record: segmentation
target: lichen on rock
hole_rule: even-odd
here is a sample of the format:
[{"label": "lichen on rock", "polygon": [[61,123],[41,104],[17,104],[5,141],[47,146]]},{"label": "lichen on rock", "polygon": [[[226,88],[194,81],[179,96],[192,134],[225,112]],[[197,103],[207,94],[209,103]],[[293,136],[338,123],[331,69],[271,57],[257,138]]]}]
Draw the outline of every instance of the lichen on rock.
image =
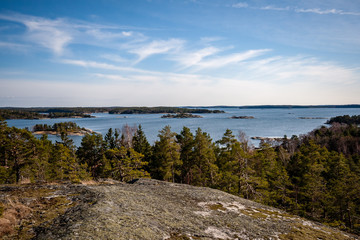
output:
[{"label": "lichen on rock", "polygon": [[[317,223],[310,222],[277,209],[269,207],[214,189],[171,183],[148,179],[140,179],[128,184],[117,184],[109,185],[105,184],[85,186],[77,185],[78,196],[79,200],[76,205],[70,208],[62,215],[54,219],[50,224],[35,228],[36,239],[160,239],[263,239],[356,239],[356,236],[350,236],[342,232]],[[86,201],[80,199],[82,195],[86,195]]]}]

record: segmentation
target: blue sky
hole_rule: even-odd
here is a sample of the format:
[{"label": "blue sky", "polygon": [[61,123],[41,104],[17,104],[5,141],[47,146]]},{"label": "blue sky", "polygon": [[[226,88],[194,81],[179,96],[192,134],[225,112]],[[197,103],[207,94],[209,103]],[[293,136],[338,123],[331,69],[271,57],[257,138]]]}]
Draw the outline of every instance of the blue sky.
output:
[{"label": "blue sky", "polygon": [[251,1],[219,0],[80,0],[74,1],[62,0],[0,0],[0,106],[183,106],[286,104],[306,105],[317,104],[360,104],[360,0],[276,1],[255,0]]}]

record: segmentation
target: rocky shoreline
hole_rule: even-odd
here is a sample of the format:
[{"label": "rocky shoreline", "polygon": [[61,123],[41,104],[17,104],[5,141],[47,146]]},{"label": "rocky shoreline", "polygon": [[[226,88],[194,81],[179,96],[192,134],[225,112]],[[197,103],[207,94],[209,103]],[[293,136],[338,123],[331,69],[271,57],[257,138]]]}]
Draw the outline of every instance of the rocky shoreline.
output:
[{"label": "rocky shoreline", "polygon": [[[72,136],[85,136],[86,134],[90,134],[94,133],[94,131],[90,129],[82,129],[82,130],[74,132],[66,132],[67,135]],[[31,132],[35,135],[61,135],[61,132],[53,131],[33,131],[35,132]]]}]

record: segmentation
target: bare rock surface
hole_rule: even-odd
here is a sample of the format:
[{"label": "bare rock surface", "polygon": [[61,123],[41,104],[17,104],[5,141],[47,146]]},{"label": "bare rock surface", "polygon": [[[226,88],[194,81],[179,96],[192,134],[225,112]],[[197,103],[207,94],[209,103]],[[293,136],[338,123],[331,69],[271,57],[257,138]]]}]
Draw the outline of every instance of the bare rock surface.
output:
[{"label": "bare rock surface", "polygon": [[212,189],[145,179],[141,179],[128,184],[81,186],[81,193],[87,199],[80,199],[80,203],[69,209],[62,215],[57,218],[49,225],[37,227],[35,239],[149,239],[359,239],[355,236],[351,236],[338,230],[291,215],[285,212],[216,190]]}]

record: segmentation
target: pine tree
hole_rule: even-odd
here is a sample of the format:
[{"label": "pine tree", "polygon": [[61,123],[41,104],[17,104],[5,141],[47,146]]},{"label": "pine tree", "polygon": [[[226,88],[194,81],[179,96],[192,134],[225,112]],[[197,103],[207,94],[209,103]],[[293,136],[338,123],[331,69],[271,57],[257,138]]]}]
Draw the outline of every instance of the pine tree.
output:
[{"label": "pine tree", "polygon": [[216,159],[214,149],[215,147],[209,135],[198,128],[195,135],[194,144],[194,184],[202,186],[215,186],[218,175],[218,168],[215,163]]},{"label": "pine tree", "polygon": [[109,128],[109,129],[106,135],[105,135],[104,139],[106,146],[107,149],[114,149],[116,146],[116,141],[114,133],[112,128]]},{"label": "pine tree", "polygon": [[146,177],[150,177],[149,173],[144,170],[144,167],[149,163],[142,160],[143,156],[142,154],[137,152],[133,148],[128,149],[124,147],[120,147],[119,149],[113,149],[107,150],[105,154],[111,166],[110,174],[109,175],[113,178],[122,181],[130,181],[137,178]]},{"label": "pine tree", "polygon": [[194,164],[193,158],[194,144],[194,137],[189,128],[185,127],[184,126],[181,132],[181,133],[176,136],[178,142],[180,146],[180,158],[183,164],[182,163],[181,174],[181,182],[188,184],[193,184]]},{"label": "pine tree", "polygon": [[34,148],[36,139],[31,133],[31,132],[25,129],[20,129],[13,127],[2,126],[3,130],[4,130],[3,135],[5,137],[2,141],[4,145],[2,150],[4,158],[2,164],[4,167],[9,169],[8,176],[10,178],[5,181],[12,184],[14,182],[19,183],[21,179],[26,178],[32,178],[31,170],[27,169],[32,162],[34,155]]},{"label": "pine tree", "polygon": [[104,170],[106,166],[106,159],[104,155],[105,151],[105,145],[102,136],[99,134],[94,133],[92,134],[86,134],[82,139],[81,145],[78,149],[76,153],[79,159],[81,164],[85,164],[89,167],[90,171],[92,177],[97,178],[102,177]]},{"label": "pine tree", "polygon": [[34,160],[31,168],[34,174],[34,178],[38,181],[43,182],[49,180],[48,172],[50,167],[50,164],[49,164],[54,145],[52,143],[48,138],[47,135],[43,135],[37,142],[36,140],[36,146],[34,150]]},{"label": "pine tree", "polygon": [[132,140],[133,142],[133,149],[137,152],[142,154],[146,157],[151,155],[151,146],[148,141],[143,130],[141,125],[140,124],[134,135]]},{"label": "pine tree", "polygon": [[176,133],[172,132],[170,126],[166,126],[158,133],[159,140],[155,142],[152,161],[151,166],[152,176],[158,179],[175,182],[175,180],[180,176],[182,163],[180,159],[180,145],[176,141],[175,137]]}]

